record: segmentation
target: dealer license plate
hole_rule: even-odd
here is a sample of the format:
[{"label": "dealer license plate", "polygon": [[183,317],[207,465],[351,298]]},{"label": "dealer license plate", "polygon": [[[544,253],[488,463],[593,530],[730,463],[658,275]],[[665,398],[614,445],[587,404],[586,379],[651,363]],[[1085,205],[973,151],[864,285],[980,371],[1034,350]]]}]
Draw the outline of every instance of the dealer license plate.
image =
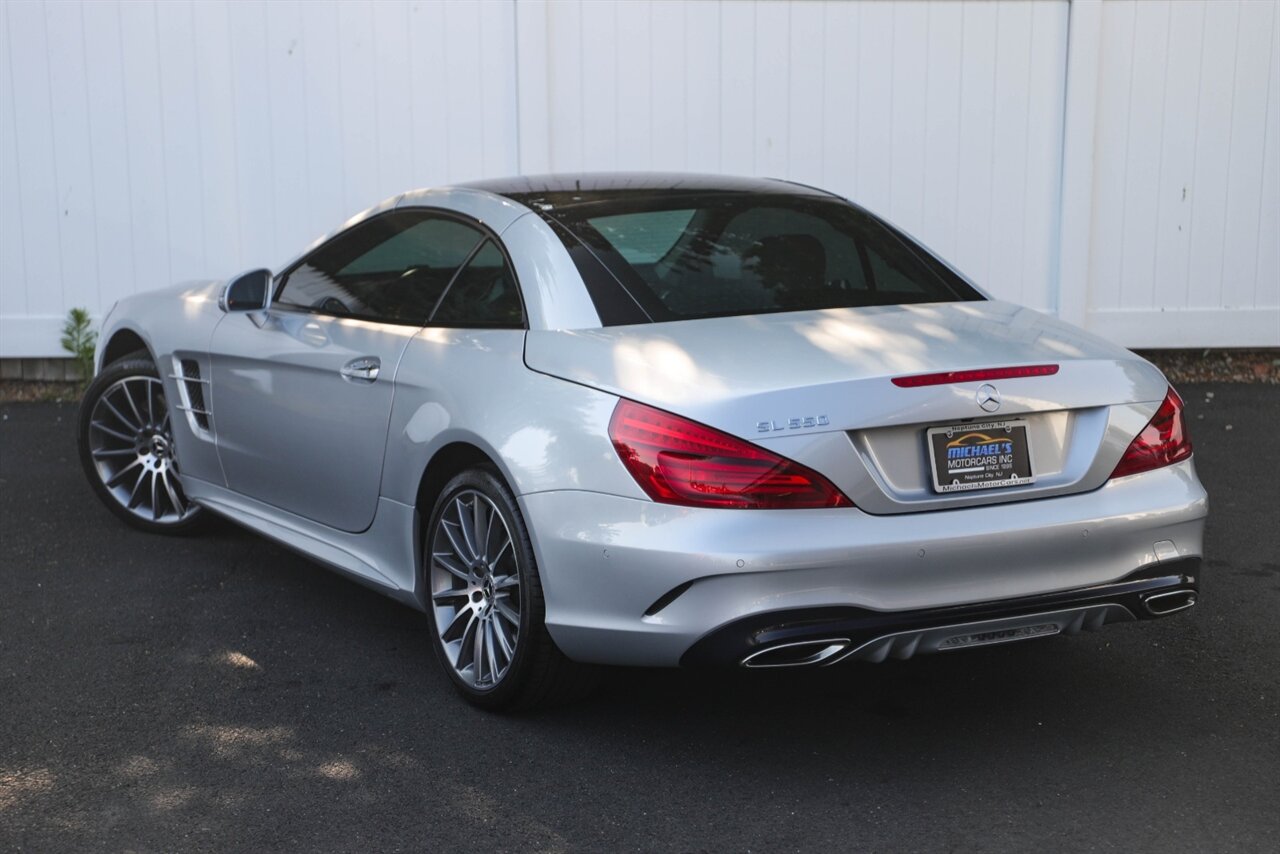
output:
[{"label": "dealer license plate", "polygon": [[927,432],[927,437],[935,490],[942,493],[1007,487],[1034,483],[1031,467],[1027,421],[1011,420],[964,424],[930,428]]}]

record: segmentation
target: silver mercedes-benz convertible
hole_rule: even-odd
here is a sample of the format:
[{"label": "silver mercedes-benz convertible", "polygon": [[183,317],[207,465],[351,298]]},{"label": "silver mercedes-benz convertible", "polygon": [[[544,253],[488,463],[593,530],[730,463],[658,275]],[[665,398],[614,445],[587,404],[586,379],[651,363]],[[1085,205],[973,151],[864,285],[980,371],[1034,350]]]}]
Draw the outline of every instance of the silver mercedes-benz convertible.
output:
[{"label": "silver mercedes-benz convertible", "polygon": [[212,512],[253,529],[425,612],[435,653],[461,694],[484,708],[526,707],[583,692],[597,664],[798,667],[901,658],[1060,634],[1175,613],[1196,603],[1207,501],[1194,469],[1181,400],[1156,367],[1132,353],[1038,312],[993,299],[913,239],[857,205],[829,193],[784,181],[704,176],[623,174],[517,178],[405,193],[356,216],[276,273],[258,269],[228,281],[182,285],[121,300],[103,321],[97,371],[80,411],[80,456],[95,493],[120,518],[148,532],[188,532]]}]

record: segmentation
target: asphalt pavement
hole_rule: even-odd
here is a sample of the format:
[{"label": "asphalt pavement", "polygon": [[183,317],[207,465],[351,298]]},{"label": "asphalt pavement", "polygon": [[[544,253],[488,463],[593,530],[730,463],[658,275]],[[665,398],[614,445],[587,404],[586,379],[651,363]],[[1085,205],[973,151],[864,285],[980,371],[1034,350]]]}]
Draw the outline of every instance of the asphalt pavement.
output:
[{"label": "asphalt pavement", "polygon": [[124,527],[95,501],[75,461],[72,405],[0,405],[0,850],[689,851],[1002,850],[1277,851],[1280,843],[1280,386],[1186,386],[1197,465],[1211,496],[1202,602],[1188,613],[1090,634],[812,673],[766,674],[616,670],[587,702],[533,716],[502,717],[473,710],[456,697],[430,657],[422,616],[227,523],[191,539],[148,536]]}]

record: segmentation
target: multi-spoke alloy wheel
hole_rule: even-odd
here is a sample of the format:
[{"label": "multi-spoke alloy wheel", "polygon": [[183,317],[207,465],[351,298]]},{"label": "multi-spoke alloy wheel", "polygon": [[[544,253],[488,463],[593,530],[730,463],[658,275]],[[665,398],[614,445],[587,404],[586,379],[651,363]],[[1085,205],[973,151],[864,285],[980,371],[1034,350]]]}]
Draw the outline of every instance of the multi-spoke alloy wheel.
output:
[{"label": "multi-spoke alloy wheel", "polygon": [[480,466],[462,471],[450,479],[434,500],[422,541],[424,596],[434,651],[453,684],[470,703],[491,710],[530,709],[585,696],[596,680],[597,670],[570,661],[558,650],[546,626],[546,607],[539,570],[526,524],[512,491],[491,466]]},{"label": "multi-spoke alloy wheel", "polygon": [[149,530],[174,530],[186,527],[201,511],[185,497],[178,475],[170,415],[162,384],[150,360],[134,359],[107,367],[88,389],[82,408],[80,441],[82,461],[94,481],[95,489],[111,509],[130,522]]},{"label": "multi-spoke alloy wheel", "polygon": [[520,580],[518,560],[511,532],[494,502],[479,491],[468,489],[454,493],[438,517],[430,542],[430,586],[436,626],[446,658],[456,674],[466,684],[477,689],[493,688],[504,678],[513,663],[520,639]]}]

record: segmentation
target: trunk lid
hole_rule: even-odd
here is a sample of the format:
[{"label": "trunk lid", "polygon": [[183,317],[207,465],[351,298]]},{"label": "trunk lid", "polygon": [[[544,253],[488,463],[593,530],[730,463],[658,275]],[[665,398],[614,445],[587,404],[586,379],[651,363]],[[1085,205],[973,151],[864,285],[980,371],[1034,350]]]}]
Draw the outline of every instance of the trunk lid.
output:
[{"label": "trunk lid", "polygon": [[[1092,489],[1104,482],[1116,461],[1164,396],[1167,384],[1158,370],[1131,352],[1046,315],[1008,303],[984,301],[829,310],[720,318],[582,330],[530,331],[526,345],[526,363],[532,369],[654,406],[763,445],[824,473],[865,511],[887,513],[991,503]],[[1034,484],[940,495],[933,486],[925,435],[930,427],[1014,418],[1026,421]],[[1002,398],[997,413],[983,412],[975,398],[982,381],[900,388],[891,378],[935,372],[1044,364],[1059,365],[1056,375],[991,381]]]}]

